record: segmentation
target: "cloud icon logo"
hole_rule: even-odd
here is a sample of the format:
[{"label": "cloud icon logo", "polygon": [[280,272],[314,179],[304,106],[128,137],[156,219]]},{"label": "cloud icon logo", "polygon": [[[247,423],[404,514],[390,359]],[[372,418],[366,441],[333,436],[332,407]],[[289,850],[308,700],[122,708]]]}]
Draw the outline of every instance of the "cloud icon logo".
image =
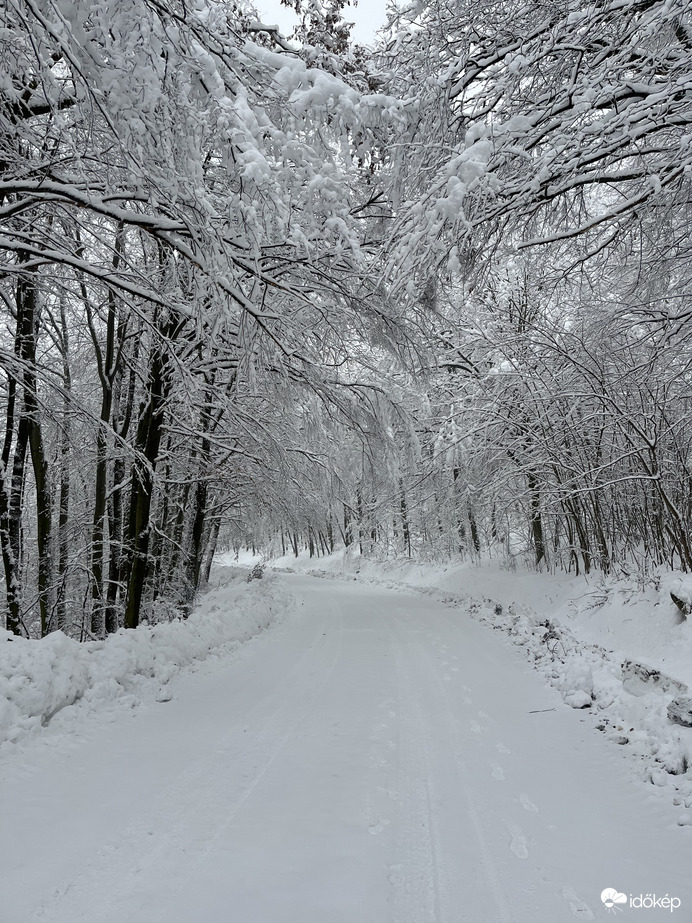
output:
[{"label": "cloud icon logo", "polygon": [[617,905],[627,903],[627,896],[611,888],[606,888],[601,894],[601,900],[609,911],[615,912],[616,909],[623,909],[620,907],[615,906]]}]

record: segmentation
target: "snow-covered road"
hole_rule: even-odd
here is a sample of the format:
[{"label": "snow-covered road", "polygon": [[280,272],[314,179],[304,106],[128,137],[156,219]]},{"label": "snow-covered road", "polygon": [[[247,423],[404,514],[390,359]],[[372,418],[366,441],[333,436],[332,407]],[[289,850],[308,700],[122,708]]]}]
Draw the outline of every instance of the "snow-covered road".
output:
[{"label": "snow-covered road", "polygon": [[[673,919],[692,921],[692,829],[676,827],[674,810],[658,792],[632,780],[619,747],[599,735],[588,715],[568,708],[501,635],[432,600],[353,583],[285,575],[298,602],[297,610],[238,651],[181,674],[170,683],[173,700],[109,714],[107,724],[86,717],[82,735],[69,739],[48,734],[27,741],[0,764],[0,922],[5,923],[489,923],[547,923],[612,917],[599,896],[606,887],[633,897],[679,898]],[[623,919],[669,919],[672,911],[623,905]]]}]

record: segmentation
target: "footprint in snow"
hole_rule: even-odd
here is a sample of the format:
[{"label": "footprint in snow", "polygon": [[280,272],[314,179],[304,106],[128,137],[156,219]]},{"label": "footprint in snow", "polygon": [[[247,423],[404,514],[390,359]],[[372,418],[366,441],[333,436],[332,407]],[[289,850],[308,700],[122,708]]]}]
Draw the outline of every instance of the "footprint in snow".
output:
[{"label": "footprint in snow", "polygon": [[497,781],[503,781],[505,778],[504,771],[500,765],[495,762],[491,763],[492,778]]},{"label": "footprint in snow", "polygon": [[372,824],[368,827],[368,831],[372,836],[378,835],[382,832],[389,823],[389,820],[383,819],[376,823]]},{"label": "footprint in snow", "polygon": [[480,734],[483,730],[478,722],[474,720],[469,722],[469,726],[472,732],[475,733]]},{"label": "footprint in snow", "polygon": [[522,806],[526,811],[534,813],[539,813],[539,808],[534,804],[526,793],[521,793],[519,799]]},{"label": "footprint in snow", "polygon": [[497,751],[504,754],[508,754],[511,753],[511,750],[505,746],[502,742],[498,742],[496,745]]},{"label": "footprint in snow", "polygon": [[568,887],[564,887],[561,892],[561,896],[569,903],[570,909],[573,915],[584,920],[592,920],[595,918],[591,909],[580,899],[572,888]]},{"label": "footprint in snow", "polygon": [[520,828],[516,825],[510,824],[508,828],[511,837],[510,844],[510,849],[517,858],[524,860],[528,858],[529,852],[526,838]]}]

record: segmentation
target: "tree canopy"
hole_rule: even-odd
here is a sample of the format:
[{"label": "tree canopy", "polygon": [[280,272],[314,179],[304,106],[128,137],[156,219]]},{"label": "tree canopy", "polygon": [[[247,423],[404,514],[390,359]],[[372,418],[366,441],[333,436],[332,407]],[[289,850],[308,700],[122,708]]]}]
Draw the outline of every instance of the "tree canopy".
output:
[{"label": "tree canopy", "polygon": [[366,553],[479,554],[493,545],[542,565],[607,569],[634,561],[692,568],[688,438],[692,21],[683,0],[608,0],[585,4],[416,0],[393,9],[373,48],[352,46],[345,2],[289,2],[300,17],[294,36],[284,37],[246,2],[1,0],[0,5],[0,278],[4,425],[0,493],[0,528],[8,630],[32,635],[60,628],[85,638],[172,612],[187,613],[219,543],[328,554],[338,541]]}]

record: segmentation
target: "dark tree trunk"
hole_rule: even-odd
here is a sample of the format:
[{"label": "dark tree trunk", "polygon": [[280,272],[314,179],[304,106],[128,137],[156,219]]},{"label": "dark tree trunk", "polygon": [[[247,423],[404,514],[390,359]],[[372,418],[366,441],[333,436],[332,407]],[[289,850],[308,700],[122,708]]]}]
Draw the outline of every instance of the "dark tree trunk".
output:
[{"label": "dark tree trunk", "polygon": [[545,546],[542,519],[540,508],[540,497],[539,482],[537,476],[532,472],[527,472],[527,481],[529,489],[530,509],[530,525],[535,554],[535,562],[537,566],[545,557]]},{"label": "dark tree trunk", "polygon": [[[105,623],[106,595],[104,591],[104,565],[106,549],[107,499],[108,481],[108,453],[109,431],[112,421],[113,399],[113,385],[116,374],[116,339],[118,328],[118,307],[114,293],[109,290],[105,349],[102,349],[86,286],[82,281],[82,297],[95,353],[98,373],[101,386],[101,404],[100,417],[96,438],[96,462],[94,504],[91,543],[91,579],[92,599],[91,632],[98,637],[104,633]],[[113,260],[113,271],[117,272],[120,262],[122,228],[118,230],[116,238]]]},{"label": "dark tree trunk", "polygon": [[403,542],[404,550],[410,558],[411,554],[411,540],[407,506],[405,493],[403,479],[399,479],[400,501],[400,514],[402,526]]},{"label": "dark tree trunk", "polygon": [[[113,484],[111,488],[108,508],[110,547],[108,583],[106,595],[105,628],[107,634],[116,632],[120,625],[118,608],[119,596],[123,594],[126,577],[127,559],[124,547],[124,509],[123,492],[126,474],[125,460],[120,449],[113,462],[112,473]],[[123,377],[119,366],[114,382],[113,413],[112,429],[118,438],[117,446],[128,434],[133,414],[136,376],[135,370],[139,356],[140,338],[135,338],[129,379],[124,401],[122,397]],[[123,349],[127,332],[128,323],[126,318],[121,318],[118,329],[119,352]]]},{"label": "dark tree trunk", "polygon": [[20,353],[24,362],[23,379],[24,401],[24,417],[28,431],[28,441],[35,481],[37,516],[38,586],[38,597],[41,631],[42,636],[48,633],[50,617],[50,596],[52,585],[51,541],[52,519],[52,496],[49,479],[49,468],[45,450],[38,398],[36,371],[37,299],[35,280],[23,278],[18,281],[16,294],[17,316],[17,328],[22,331]]},{"label": "dark tree trunk", "polygon": [[105,630],[107,634],[115,633],[119,627],[118,610],[117,606],[119,593],[122,581],[123,555],[123,506],[122,485],[126,471],[124,459],[119,457],[114,460],[112,473],[114,485],[112,489],[109,504],[109,523],[110,551],[105,613]]},{"label": "dark tree trunk", "polygon": [[[2,483],[0,487],[0,538],[5,576],[7,609],[6,618],[6,629],[16,635],[22,634],[21,617],[21,508],[28,428],[22,416],[17,422],[17,379],[13,370],[8,368],[8,390],[4,439],[2,454]],[[22,332],[17,325],[14,348],[15,355],[21,363]],[[15,433],[15,425],[17,425],[17,441],[11,472],[10,461]]]},{"label": "dark tree trunk", "polygon": [[[208,495],[208,483],[205,477],[201,477],[195,486],[194,503],[194,517],[192,522],[190,556],[190,581],[193,592],[198,590],[204,555],[204,542]],[[203,453],[205,443],[208,448],[208,440],[203,440]]]},{"label": "dark tree trunk", "polygon": [[213,370],[207,377],[204,403],[200,415],[201,440],[197,482],[194,495],[194,517],[192,523],[190,546],[190,581],[192,592],[196,592],[199,587],[205,548],[205,530],[208,505],[209,485],[208,481],[211,464],[211,444],[209,433],[218,418],[212,417],[215,379]]},{"label": "dark tree trunk", "polygon": [[69,346],[69,332],[64,301],[62,299],[60,307],[60,328],[63,365],[63,385],[64,391],[62,425],[60,441],[61,450],[58,536],[58,575],[59,579],[58,596],[56,602],[56,626],[58,630],[64,630],[67,623],[66,605],[69,555],[69,535],[68,531],[69,521],[71,475],[70,456],[71,430],[71,376]]},{"label": "dark tree trunk", "polygon": [[469,503],[468,510],[468,516],[472,543],[476,554],[480,554],[481,546],[480,537],[474,510]]},{"label": "dark tree trunk", "polygon": [[168,387],[167,374],[167,364],[164,344],[154,344],[145,403],[141,407],[135,443],[136,458],[132,468],[132,485],[128,526],[128,553],[129,571],[124,622],[126,628],[136,628],[139,623],[142,599],[149,568],[150,515],[155,468],[160,446],[163,427],[163,416]]}]

